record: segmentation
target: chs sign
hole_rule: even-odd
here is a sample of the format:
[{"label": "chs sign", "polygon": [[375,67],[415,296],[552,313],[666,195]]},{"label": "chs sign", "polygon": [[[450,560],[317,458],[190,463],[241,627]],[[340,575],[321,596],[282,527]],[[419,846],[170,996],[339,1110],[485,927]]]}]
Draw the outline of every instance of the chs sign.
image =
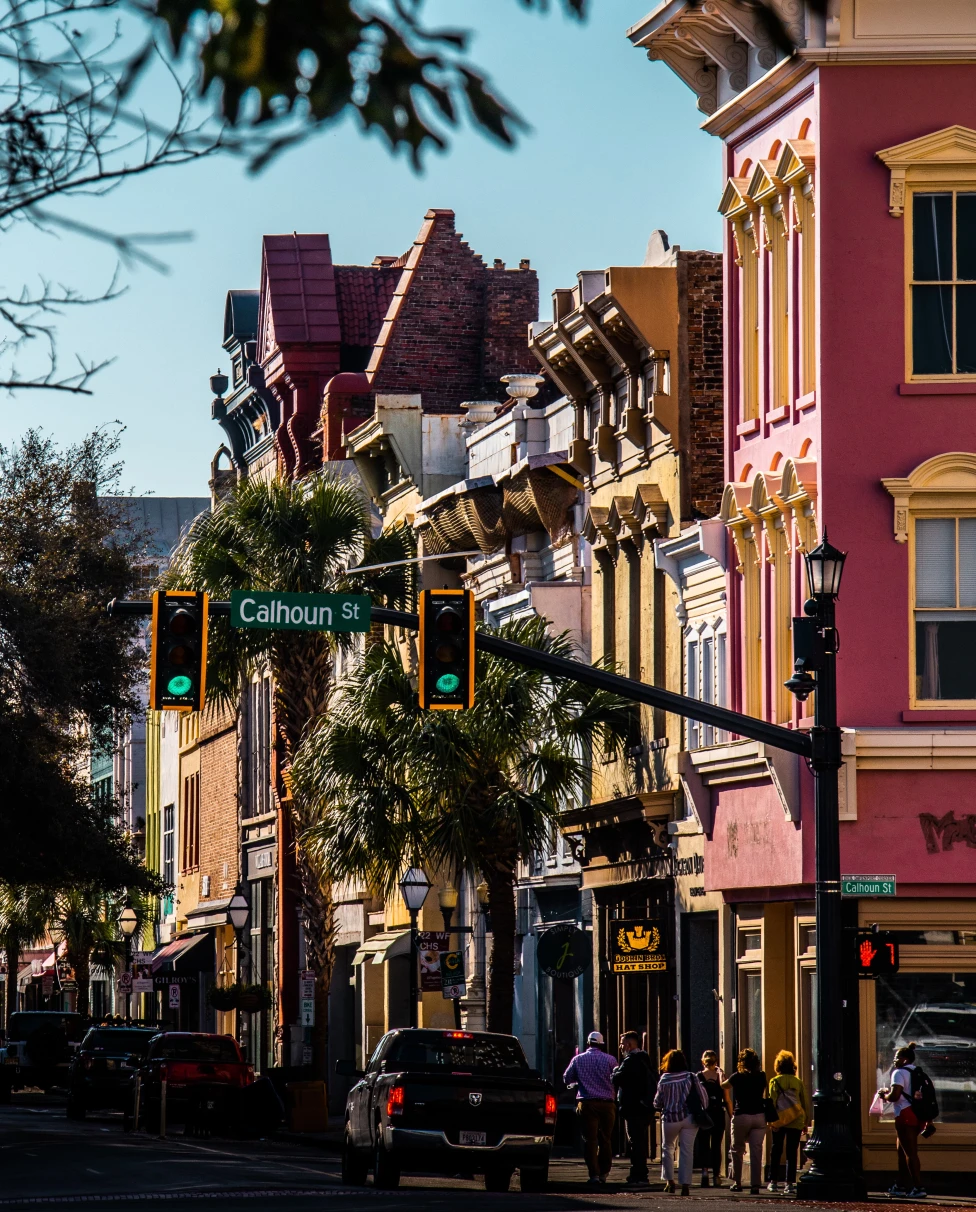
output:
[{"label": "chs sign", "polygon": [[306,594],[253,591],[233,591],[231,595],[231,623],[236,628],[252,628],[274,630],[295,630],[341,632],[364,632],[370,629],[370,598],[364,595]]}]

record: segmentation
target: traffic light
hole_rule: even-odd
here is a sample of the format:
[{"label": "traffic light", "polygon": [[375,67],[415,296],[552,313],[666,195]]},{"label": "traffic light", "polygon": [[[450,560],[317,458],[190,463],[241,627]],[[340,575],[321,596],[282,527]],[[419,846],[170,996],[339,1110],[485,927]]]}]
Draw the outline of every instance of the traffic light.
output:
[{"label": "traffic light", "polygon": [[474,595],[466,589],[424,590],[420,596],[420,650],[419,701],[422,708],[438,710],[457,710],[471,707],[474,702],[475,642]]},{"label": "traffic light", "polygon": [[154,592],[152,615],[152,646],[150,672],[150,706],[157,710],[201,710],[204,704],[208,617],[208,595],[202,592],[167,591]]},{"label": "traffic light", "polygon": [[859,977],[874,978],[880,975],[892,975],[899,970],[899,946],[895,935],[886,931],[863,930],[856,933],[856,966]]}]

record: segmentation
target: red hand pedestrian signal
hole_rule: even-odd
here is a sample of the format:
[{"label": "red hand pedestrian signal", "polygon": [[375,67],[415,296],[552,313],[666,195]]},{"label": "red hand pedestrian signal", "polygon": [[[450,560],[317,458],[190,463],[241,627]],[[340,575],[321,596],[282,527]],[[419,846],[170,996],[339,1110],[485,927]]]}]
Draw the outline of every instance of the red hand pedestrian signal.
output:
[{"label": "red hand pedestrian signal", "polygon": [[890,932],[871,930],[857,932],[856,941],[857,970],[860,977],[871,978],[890,975],[896,973],[899,967],[899,948],[896,936]]}]

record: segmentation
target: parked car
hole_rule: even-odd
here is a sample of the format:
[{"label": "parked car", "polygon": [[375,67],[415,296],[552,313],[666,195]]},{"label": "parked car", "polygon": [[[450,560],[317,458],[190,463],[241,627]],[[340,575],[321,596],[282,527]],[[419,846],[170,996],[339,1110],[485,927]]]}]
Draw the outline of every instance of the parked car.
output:
[{"label": "parked car", "polygon": [[118,1026],[95,1026],[87,1032],[69,1066],[69,1094],[66,1112],[68,1118],[83,1119],[89,1110],[100,1109],[126,1110],[132,1099],[132,1082],[135,1071],[145,1056],[151,1040],[159,1034],[158,1027]]},{"label": "parked car", "polygon": [[527,1063],[519,1041],[513,1035],[413,1028],[393,1031],[382,1037],[364,1073],[349,1062],[337,1062],[338,1073],[360,1078],[347,1095],[342,1163],[343,1181],[362,1186],[371,1172],[376,1187],[397,1188],[403,1170],[483,1174],[489,1191],[507,1191],[515,1169],[519,1170],[522,1191],[545,1190],[557,1111],[556,1099],[550,1086]]},{"label": "parked car", "polygon": [[976,1113],[976,1005],[971,1002],[917,1003],[906,1015],[895,1034],[892,1046],[897,1047],[915,1041],[917,1062],[931,1079],[935,1087],[940,1109],[939,1120],[945,1122],[971,1121]]},{"label": "parked car", "polygon": [[[164,1080],[166,1084],[166,1124],[205,1125],[210,1128],[235,1128],[239,1121],[242,1093],[254,1083],[254,1070],[246,1061],[236,1040],[228,1035],[180,1032],[157,1033],[151,1040],[147,1052],[138,1065],[140,1122],[151,1131],[159,1131]],[[133,1116],[135,1095],[133,1088]]]},{"label": "parked car", "polygon": [[5,1043],[0,1048],[0,1103],[9,1102],[12,1091],[35,1087],[48,1091],[57,1086],[67,1086],[69,1066],[73,1052],[80,1042],[89,1021],[77,1013],[54,1011],[19,1011],[11,1014]]}]

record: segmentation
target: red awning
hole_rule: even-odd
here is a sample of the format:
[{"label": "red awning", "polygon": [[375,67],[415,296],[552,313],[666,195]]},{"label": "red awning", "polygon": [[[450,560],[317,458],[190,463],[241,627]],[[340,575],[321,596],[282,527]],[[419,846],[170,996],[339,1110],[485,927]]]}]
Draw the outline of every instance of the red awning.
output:
[{"label": "red awning", "polygon": [[209,936],[205,934],[195,934],[181,937],[164,946],[153,955],[152,964],[153,974],[161,970],[165,966],[171,969],[175,962],[194,946]]}]

